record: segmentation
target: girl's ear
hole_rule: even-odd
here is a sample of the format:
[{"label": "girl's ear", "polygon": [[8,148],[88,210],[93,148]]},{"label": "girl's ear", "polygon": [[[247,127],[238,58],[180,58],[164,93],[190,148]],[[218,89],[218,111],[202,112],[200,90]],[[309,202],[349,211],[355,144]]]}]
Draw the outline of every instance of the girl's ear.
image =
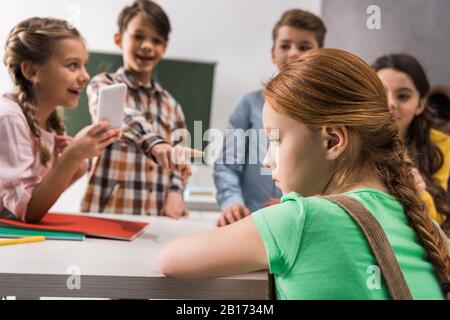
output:
[{"label": "girl's ear", "polygon": [[26,79],[34,84],[37,82],[38,72],[38,68],[35,64],[28,60],[26,61],[21,62],[20,66],[22,74],[25,78]]},{"label": "girl's ear", "polygon": [[323,146],[325,150],[327,160],[335,160],[344,152],[347,147],[348,143],[348,129],[344,126],[340,125],[338,126],[328,126],[322,127],[322,136]]},{"label": "girl's ear", "polygon": [[118,32],[114,34],[114,42],[118,48],[122,49],[122,34],[119,32]]},{"label": "girl's ear", "polygon": [[424,97],[419,100],[419,105],[415,113],[416,117],[417,116],[423,113],[424,110],[427,104],[428,99],[426,98],[428,97]]}]

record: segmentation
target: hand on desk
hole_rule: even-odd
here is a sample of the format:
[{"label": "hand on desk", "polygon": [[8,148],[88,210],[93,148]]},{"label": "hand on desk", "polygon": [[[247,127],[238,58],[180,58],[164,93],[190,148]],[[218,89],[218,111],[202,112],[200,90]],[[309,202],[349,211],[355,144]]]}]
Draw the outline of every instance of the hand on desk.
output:
[{"label": "hand on desk", "polygon": [[231,204],[224,209],[222,214],[217,223],[217,226],[222,227],[231,224],[240,220],[244,218],[249,215],[250,215],[250,211],[249,210],[245,205],[241,204]]},{"label": "hand on desk", "polygon": [[169,192],[166,199],[163,209],[163,214],[169,217],[174,219],[178,219],[182,217],[187,217],[189,213],[188,209],[185,206],[181,193],[177,192]]}]

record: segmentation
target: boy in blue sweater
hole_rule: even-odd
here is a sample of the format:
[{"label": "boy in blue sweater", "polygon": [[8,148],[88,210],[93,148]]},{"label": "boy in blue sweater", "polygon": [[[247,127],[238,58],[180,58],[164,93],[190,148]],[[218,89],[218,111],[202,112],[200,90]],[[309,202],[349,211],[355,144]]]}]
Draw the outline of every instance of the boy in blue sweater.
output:
[{"label": "boy in blue sweater", "polygon": [[[234,136],[229,134],[225,139],[222,154],[214,166],[214,178],[217,191],[217,200],[222,210],[222,214],[217,225],[222,226],[233,223],[271,203],[277,202],[281,196],[281,192],[276,186],[270,175],[262,172],[262,159],[264,159],[267,141],[264,135],[258,135],[258,146],[252,145],[252,141],[231,147]],[[293,9],[285,12],[275,25],[272,32],[273,44],[271,51],[272,60],[278,70],[284,65],[293,61],[309,50],[323,47],[326,32],[326,28],[322,20],[312,13],[299,9]],[[245,95],[239,100],[235,109],[229,119],[227,129],[233,129],[229,133],[239,129],[244,131],[251,130],[259,131],[263,129],[262,118],[262,112],[264,103],[261,89]]]}]

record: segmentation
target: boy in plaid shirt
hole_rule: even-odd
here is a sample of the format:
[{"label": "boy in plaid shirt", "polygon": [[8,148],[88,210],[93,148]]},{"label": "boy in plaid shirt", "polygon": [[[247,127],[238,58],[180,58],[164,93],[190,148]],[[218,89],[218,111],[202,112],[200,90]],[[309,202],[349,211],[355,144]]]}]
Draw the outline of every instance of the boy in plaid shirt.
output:
[{"label": "boy in plaid shirt", "polygon": [[[188,214],[182,196],[185,183],[185,177],[172,162],[170,156],[173,147],[166,141],[175,141],[174,131],[186,128],[184,115],[180,106],[171,95],[152,79],[152,71],[165,53],[171,26],[168,18],[160,6],[150,0],[137,0],[130,6],[123,9],[118,18],[119,32],[115,34],[114,41],[123,53],[124,66],[112,74],[102,73],[93,78],[87,89],[91,116],[96,120],[96,109],[99,91],[102,87],[117,83],[124,83],[128,86],[122,139],[106,148],[94,162],[90,171],[89,183],[82,202],[82,211],[142,215],[164,215],[174,218],[179,218]],[[189,168],[185,166],[183,172],[190,172]]]}]

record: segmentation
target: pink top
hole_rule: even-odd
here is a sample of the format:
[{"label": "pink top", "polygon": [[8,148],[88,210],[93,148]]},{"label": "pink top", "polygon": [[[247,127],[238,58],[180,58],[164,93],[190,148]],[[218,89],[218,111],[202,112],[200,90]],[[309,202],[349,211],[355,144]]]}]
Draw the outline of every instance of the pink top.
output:
[{"label": "pink top", "polygon": [[41,129],[41,140],[54,155],[47,165],[47,167],[41,164],[39,158],[39,150],[35,139],[31,131],[24,115],[18,103],[6,96],[0,96],[0,213],[8,211],[15,215],[18,219],[25,220],[26,211],[34,189],[42,180],[46,176],[53,165],[56,156],[55,139],[55,134]]}]

